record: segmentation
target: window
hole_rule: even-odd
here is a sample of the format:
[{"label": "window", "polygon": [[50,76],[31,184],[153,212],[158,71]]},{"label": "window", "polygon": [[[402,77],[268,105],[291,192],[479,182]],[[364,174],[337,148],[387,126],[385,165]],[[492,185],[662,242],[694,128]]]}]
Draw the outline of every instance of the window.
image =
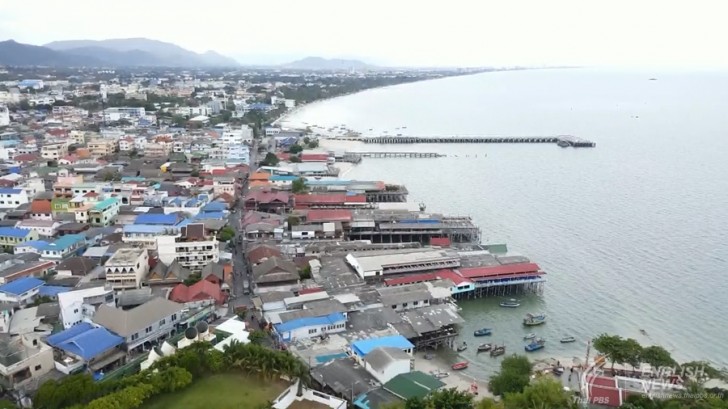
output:
[{"label": "window", "polygon": [[392,305],[392,309],[396,309],[397,307],[397,305]]},{"label": "window", "polygon": [[315,328],[311,329],[309,329],[309,334],[315,334],[317,331],[317,329]]},{"label": "window", "polygon": [[136,333],[131,336],[131,340],[133,341],[137,339],[138,339],[138,333]]},{"label": "window", "polygon": [[408,303],[403,303],[402,305],[403,307],[407,307],[408,305]]},{"label": "window", "polygon": [[36,365],[34,368],[35,371],[39,371],[42,367],[41,365]]},{"label": "window", "polygon": [[417,306],[419,303],[419,301],[414,301],[413,304],[415,306]]},{"label": "window", "polygon": [[152,330],[152,326],[150,326],[145,329],[145,333],[147,333],[147,334],[151,332]]},{"label": "window", "polygon": [[79,310],[78,309],[74,309],[74,313],[78,313]]},{"label": "window", "polygon": [[177,319],[177,314],[173,314],[171,317],[172,322],[173,321],[176,321]]},{"label": "window", "polygon": [[165,325],[166,321],[166,319],[162,319],[159,324],[159,326],[161,326]]}]

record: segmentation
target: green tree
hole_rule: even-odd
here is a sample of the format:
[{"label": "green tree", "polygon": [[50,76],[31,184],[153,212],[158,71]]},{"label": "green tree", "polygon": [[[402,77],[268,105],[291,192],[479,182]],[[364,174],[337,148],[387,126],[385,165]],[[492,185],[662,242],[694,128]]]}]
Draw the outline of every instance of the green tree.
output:
[{"label": "green tree", "polygon": [[261,160],[261,165],[266,166],[276,166],[278,165],[280,161],[277,156],[273,153],[272,152],[268,152],[263,160],[262,162]]},{"label": "green tree", "polygon": [[288,225],[290,227],[295,226],[300,224],[300,219],[298,216],[294,215],[289,215],[287,219]]},{"label": "green tree", "polygon": [[531,364],[525,356],[520,356],[515,354],[505,358],[501,363],[501,369],[496,375],[491,377],[489,383],[489,388],[492,393],[496,395],[503,396],[508,393],[521,393],[530,381]]},{"label": "green tree", "polygon": [[264,331],[256,329],[249,333],[248,339],[251,343],[260,345],[267,337],[267,335]]},{"label": "green tree", "polygon": [[293,155],[289,157],[288,161],[292,163],[301,163],[302,161],[300,157],[298,156]]},{"label": "green tree", "polygon": [[311,149],[314,149],[318,147],[319,145],[319,144],[318,140],[313,140],[308,143],[308,147]]},{"label": "green tree", "polygon": [[306,184],[304,178],[300,178],[293,181],[292,184],[291,188],[292,192],[296,194],[301,193],[306,191]]},{"label": "green tree", "polygon": [[201,274],[198,272],[194,272],[189,275],[183,282],[184,285],[189,286],[193,285],[201,280]]},{"label": "green tree", "polygon": [[576,402],[570,394],[564,391],[563,386],[559,381],[551,377],[543,376],[538,378],[526,387],[522,393],[510,393],[505,395],[504,402],[505,409],[569,409],[578,407]]},{"label": "green tree", "polygon": [[624,361],[621,349],[624,340],[620,336],[614,335],[602,334],[593,339],[593,345],[596,350],[604,355],[611,363],[612,369],[613,369],[615,363]]},{"label": "green tree", "polygon": [[288,152],[292,154],[297,154],[303,151],[303,147],[302,146],[297,144],[294,144],[289,147]]},{"label": "green tree", "polygon": [[187,119],[184,117],[180,115],[174,115],[172,118],[172,124],[177,127],[184,127],[187,123]]},{"label": "green tree", "polygon": [[640,365],[643,348],[636,340],[630,338],[623,341],[620,346],[622,362],[628,364],[634,368]]},{"label": "green tree", "polygon": [[303,140],[304,144],[308,145],[310,143],[311,139],[307,136],[303,138]]},{"label": "green tree", "polygon": [[473,395],[467,392],[459,391],[455,388],[451,388],[447,389],[443,389],[432,392],[425,400],[428,408],[437,409],[472,409],[473,403]]},{"label": "green tree", "polygon": [[302,279],[311,279],[311,269],[309,265],[308,265],[303,268],[299,270],[299,277]]},{"label": "green tree", "polygon": [[640,360],[650,365],[654,369],[662,367],[672,367],[676,365],[676,363],[669,352],[660,346],[653,345],[642,349]]},{"label": "green tree", "polygon": [[228,226],[226,226],[222,228],[218,237],[218,240],[223,242],[227,242],[233,238],[235,237],[235,231],[232,227]]}]

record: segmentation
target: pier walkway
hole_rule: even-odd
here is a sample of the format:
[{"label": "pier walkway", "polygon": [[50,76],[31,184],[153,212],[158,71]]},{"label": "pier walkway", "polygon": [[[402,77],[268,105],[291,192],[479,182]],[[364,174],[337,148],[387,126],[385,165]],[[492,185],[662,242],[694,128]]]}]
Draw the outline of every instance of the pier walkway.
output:
[{"label": "pier walkway", "polygon": [[434,152],[381,152],[346,152],[346,155],[349,155],[362,158],[364,157],[375,158],[432,158],[443,157],[447,155]]},{"label": "pier walkway", "polygon": [[428,143],[555,143],[563,147],[595,147],[596,143],[591,141],[570,135],[540,136],[460,136],[456,135],[448,136],[407,136],[403,135],[395,136],[385,136],[365,137],[337,137],[336,140],[343,140],[360,141],[365,143],[380,144],[405,144]]}]

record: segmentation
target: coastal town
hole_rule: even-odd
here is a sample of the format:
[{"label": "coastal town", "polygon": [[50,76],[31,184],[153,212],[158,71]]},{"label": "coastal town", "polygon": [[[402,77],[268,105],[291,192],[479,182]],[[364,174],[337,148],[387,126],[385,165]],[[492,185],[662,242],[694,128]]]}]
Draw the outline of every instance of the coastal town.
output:
[{"label": "coastal town", "polygon": [[[367,161],[363,154],[328,147],[327,139],[357,139],[357,132],[349,129],[283,128],[279,120],[305,104],[370,88],[471,73],[467,71],[306,72],[259,70],[235,71],[52,69],[6,68],[0,71],[0,311],[0,381],[5,399],[20,407],[59,408],[90,404],[104,397],[96,392],[64,400],[47,392],[70,379],[87,378],[114,396],[123,392],[123,380],[168,371],[187,354],[218,354],[241,368],[253,360],[244,354],[254,350],[286,363],[286,370],[262,364],[257,370],[279,374],[259,407],[384,409],[451,390],[477,401],[487,398],[505,399],[488,380],[468,373],[469,360],[452,357],[467,348],[481,350],[497,367],[512,355],[542,349],[545,341],[527,336],[523,352],[486,342],[490,327],[463,335],[460,300],[498,298],[500,308],[519,308],[519,298],[542,294],[549,275],[537,261],[509,251],[507,243],[484,243],[481,230],[470,217],[429,211],[426,203],[412,203],[406,186],[386,180],[351,180],[346,171]],[[562,356],[536,362],[524,375],[548,377],[563,402],[620,407],[630,394],[652,397],[655,367],[675,362],[669,356],[640,361],[653,365],[642,374],[631,359],[618,357],[595,339],[578,362]],[[658,390],[677,395],[688,381],[670,372]],[[540,311],[522,311],[524,327],[549,325]],[[727,387],[717,374],[699,379],[715,390]],[[210,357],[203,366],[214,373]]]}]

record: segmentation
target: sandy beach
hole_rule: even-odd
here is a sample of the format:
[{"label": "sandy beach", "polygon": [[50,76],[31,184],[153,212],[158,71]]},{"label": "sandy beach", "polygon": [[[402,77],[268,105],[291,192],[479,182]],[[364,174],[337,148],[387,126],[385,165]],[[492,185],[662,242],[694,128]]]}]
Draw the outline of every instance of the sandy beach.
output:
[{"label": "sandy beach", "polygon": [[474,381],[478,388],[478,397],[490,397],[494,396],[488,390],[487,380],[483,379],[478,379],[471,376],[462,371],[452,371],[451,366],[444,357],[437,353],[433,354],[433,359],[429,360],[424,358],[425,352],[419,352],[415,354],[415,369],[430,374],[433,372],[446,372],[450,375],[440,380],[445,383],[447,388],[455,388],[461,391],[471,392],[471,386]]}]

